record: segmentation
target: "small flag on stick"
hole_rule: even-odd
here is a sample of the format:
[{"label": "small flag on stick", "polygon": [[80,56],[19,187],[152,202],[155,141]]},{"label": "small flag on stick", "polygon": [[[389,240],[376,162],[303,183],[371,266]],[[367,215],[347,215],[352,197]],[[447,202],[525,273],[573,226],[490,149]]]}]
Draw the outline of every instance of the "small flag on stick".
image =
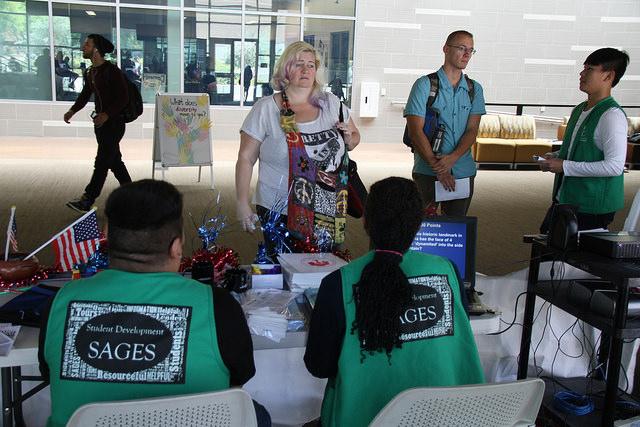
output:
[{"label": "small flag on stick", "polygon": [[97,249],[100,235],[97,224],[97,217],[95,211],[91,211],[85,218],[64,230],[55,240],[53,247],[56,255],[56,262],[59,263],[63,271],[71,270],[75,264],[81,263],[85,263],[89,258]]},{"label": "small flag on stick", "polygon": [[25,260],[30,258],[54,241],[54,250],[56,254],[56,261],[62,267],[63,271],[67,271],[73,268],[75,264],[86,262],[91,255],[95,252],[98,246],[100,235],[97,224],[96,208],[95,207],[61,231],[24,258]]},{"label": "small flag on stick", "polygon": [[17,232],[17,228],[15,216],[16,207],[12,205],[11,209],[9,221],[7,228],[7,237],[5,247],[5,253],[4,260],[8,261],[9,245],[11,245],[13,252],[18,252],[17,237],[16,239]]}]

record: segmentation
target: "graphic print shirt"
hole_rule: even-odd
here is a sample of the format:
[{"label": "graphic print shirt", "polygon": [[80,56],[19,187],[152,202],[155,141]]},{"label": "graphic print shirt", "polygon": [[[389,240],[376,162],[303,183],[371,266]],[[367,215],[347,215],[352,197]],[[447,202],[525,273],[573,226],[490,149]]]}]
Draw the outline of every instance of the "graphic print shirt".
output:
[{"label": "graphic print shirt", "polygon": [[[259,169],[258,180],[253,202],[266,208],[271,208],[277,199],[287,199],[289,173],[288,168],[289,161],[287,144],[285,135],[280,126],[280,107],[276,102],[274,96],[268,96],[257,101],[243,123],[240,130],[260,142]],[[346,149],[344,142],[337,130],[336,125],[338,119],[340,102],[336,96],[325,91],[320,98],[320,110],[317,118],[309,122],[297,123],[309,156],[323,171],[332,172],[337,169]],[[349,120],[350,110],[343,105],[345,123]],[[286,214],[286,207],[282,213]]]}]

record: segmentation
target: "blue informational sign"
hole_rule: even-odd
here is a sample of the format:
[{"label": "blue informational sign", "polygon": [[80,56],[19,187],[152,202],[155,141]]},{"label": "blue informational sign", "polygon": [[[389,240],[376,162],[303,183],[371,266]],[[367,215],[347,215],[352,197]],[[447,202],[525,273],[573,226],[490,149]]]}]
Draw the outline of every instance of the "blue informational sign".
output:
[{"label": "blue informational sign", "polygon": [[441,222],[428,220],[423,222],[410,248],[412,250],[444,257],[449,259],[457,268],[462,278],[466,277],[467,235],[467,224],[463,223],[449,222]]}]

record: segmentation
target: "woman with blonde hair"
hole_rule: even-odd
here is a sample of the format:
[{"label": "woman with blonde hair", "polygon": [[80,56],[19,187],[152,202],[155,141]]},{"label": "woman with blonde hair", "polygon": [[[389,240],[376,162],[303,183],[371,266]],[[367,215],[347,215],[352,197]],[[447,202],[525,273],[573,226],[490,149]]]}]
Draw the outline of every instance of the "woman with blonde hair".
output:
[{"label": "woman with blonde hair", "polygon": [[[324,91],[318,75],[320,60],[316,50],[308,43],[298,41],[287,47],[276,64],[270,84],[277,93],[262,98],[255,103],[241,127],[241,142],[236,167],[237,216],[246,232],[254,232],[257,219],[264,218],[277,201],[286,200],[281,212],[281,219],[286,225],[292,237],[303,240],[314,235],[314,227],[321,227],[329,232],[335,245],[344,242],[347,205],[347,178],[348,152],[357,146],[360,140],[360,135],[350,115],[350,111],[332,93]],[[252,209],[249,197],[253,165],[259,160],[258,180],[253,202],[256,206],[257,216]],[[344,121],[339,120],[341,108]]]}]

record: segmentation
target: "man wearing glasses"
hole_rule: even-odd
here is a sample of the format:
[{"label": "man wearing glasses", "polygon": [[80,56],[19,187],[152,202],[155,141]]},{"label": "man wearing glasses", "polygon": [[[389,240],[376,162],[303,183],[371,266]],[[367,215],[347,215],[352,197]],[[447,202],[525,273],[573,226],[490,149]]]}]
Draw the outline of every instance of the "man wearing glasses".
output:
[{"label": "man wearing glasses", "polygon": [[[445,58],[444,63],[437,72],[437,86],[435,90],[429,76],[422,76],[413,85],[404,113],[407,123],[408,134],[414,150],[414,164],[412,176],[420,191],[426,206],[433,205],[436,199],[436,184],[441,185],[445,191],[456,191],[456,179],[460,187],[452,200],[442,201],[442,214],[462,217],[467,213],[473,192],[473,183],[476,172],[476,166],[471,154],[470,148],[476,140],[481,115],[486,113],[482,86],[465,76],[463,72],[475,51],[472,33],[459,29],[448,36],[443,49]],[[435,115],[436,125],[443,130],[441,144],[437,144],[434,151],[434,141],[439,138],[437,132],[431,133],[432,142],[424,132],[425,114],[428,118]],[[426,104],[431,93],[437,93],[430,107]],[[468,178],[468,191],[463,190],[466,184]],[[427,115],[428,107],[432,111]]]}]

